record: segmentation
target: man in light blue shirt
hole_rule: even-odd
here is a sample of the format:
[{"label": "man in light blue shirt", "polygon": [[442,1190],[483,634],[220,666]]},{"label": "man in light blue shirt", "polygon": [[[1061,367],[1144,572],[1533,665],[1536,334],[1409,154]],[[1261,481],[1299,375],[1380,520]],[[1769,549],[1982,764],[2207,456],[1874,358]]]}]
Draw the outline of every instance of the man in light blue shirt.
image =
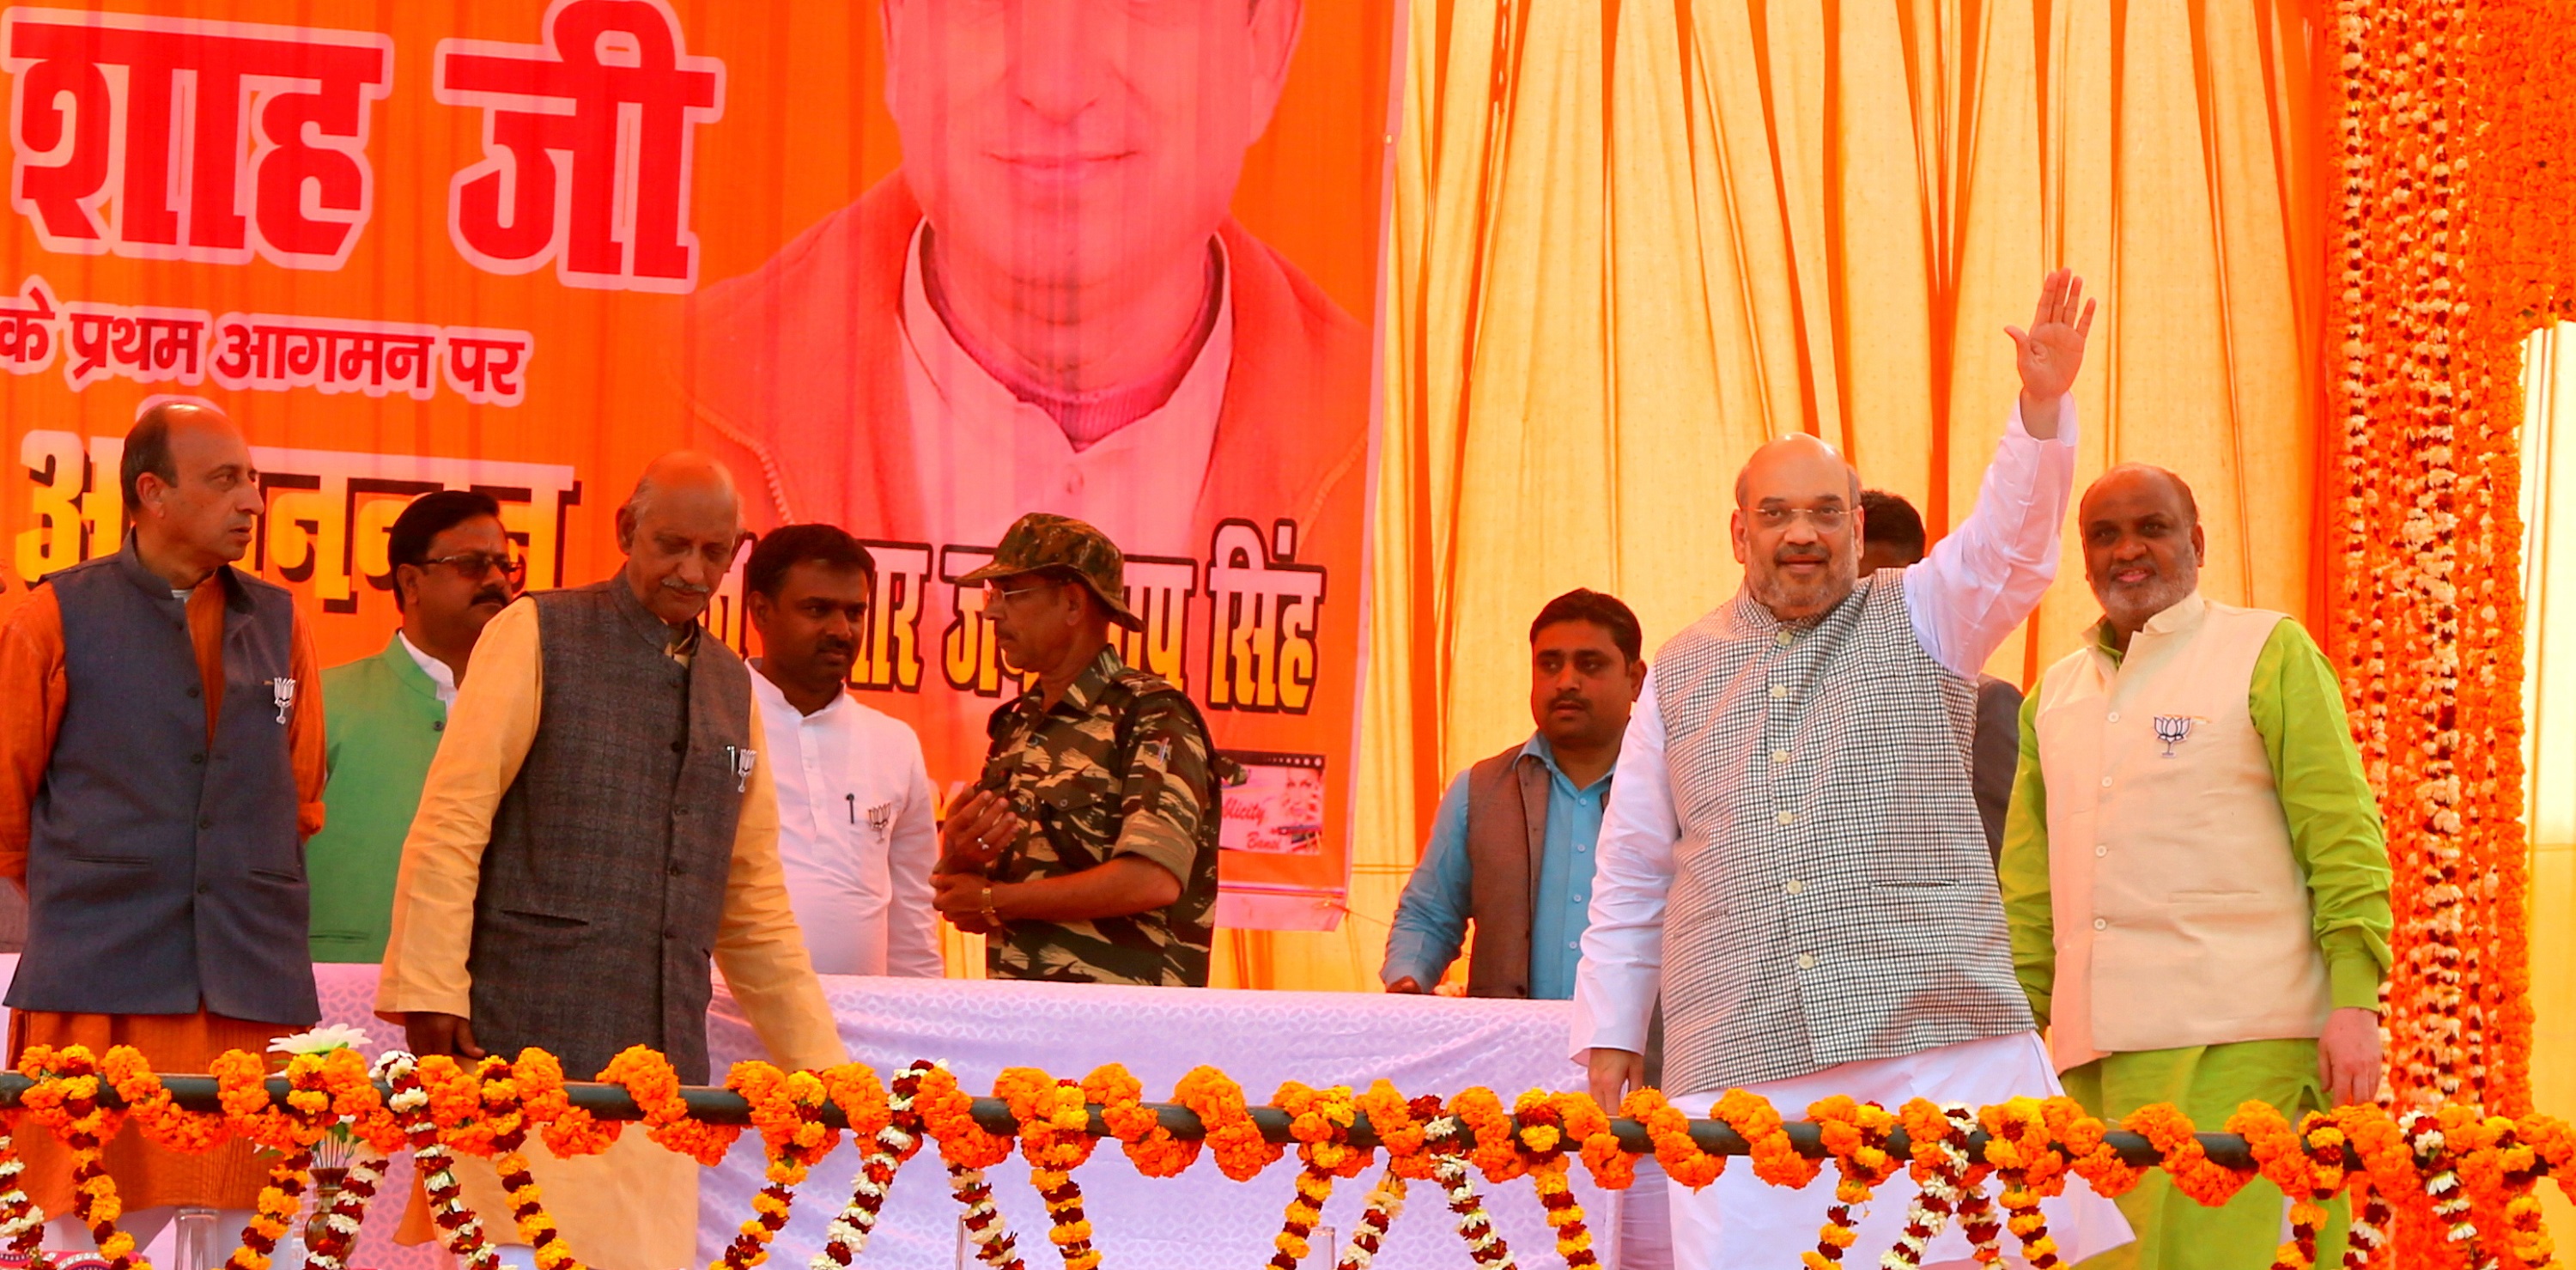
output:
[{"label": "man in light blue shirt", "polygon": [[1639,623],[1627,606],[1609,595],[1578,589],[1548,602],[1532,625],[1530,705],[1538,730],[1527,740],[1472,766],[1451,784],[1438,810],[1429,845],[1399,900],[1380,977],[1390,993],[1423,993],[1439,983],[1459,954],[1471,921],[1476,931],[1465,990],[1470,996],[1570,999],[1592,892],[1595,846],[1622,737],[1646,672]]}]

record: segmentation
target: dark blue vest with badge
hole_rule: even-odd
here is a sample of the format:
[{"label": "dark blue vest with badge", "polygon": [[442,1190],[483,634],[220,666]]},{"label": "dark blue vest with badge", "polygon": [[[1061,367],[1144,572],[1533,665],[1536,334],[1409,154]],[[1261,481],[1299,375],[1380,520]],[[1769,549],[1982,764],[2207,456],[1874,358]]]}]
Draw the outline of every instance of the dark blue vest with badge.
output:
[{"label": "dark blue vest with badge", "polygon": [[226,595],[221,710],[209,744],[202,684],[182,599],[138,560],[130,537],[121,551],[49,576],[62,618],[67,686],[64,716],[33,809],[28,863],[29,935],[5,1004],[15,1009],[122,1014],[213,1014],[289,1026],[309,1026],[320,1014],[307,948],[308,898],[297,815],[298,799],[280,682],[292,693],[293,610],[288,592],[226,566],[218,572]]}]

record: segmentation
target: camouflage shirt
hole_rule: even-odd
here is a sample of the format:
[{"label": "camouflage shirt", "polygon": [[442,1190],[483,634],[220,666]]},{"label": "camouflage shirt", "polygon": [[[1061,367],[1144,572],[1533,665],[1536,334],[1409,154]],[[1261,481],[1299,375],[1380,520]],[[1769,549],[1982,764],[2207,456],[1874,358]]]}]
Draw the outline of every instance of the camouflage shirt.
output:
[{"label": "camouflage shirt", "polygon": [[1207,985],[1218,850],[1209,740],[1195,708],[1163,679],[1125,667],[1114,649],[1104,649],[1051,709],[1034,686],[992,714],[982,788],[1004,791],[1024,829],[989,871],[995,881],[1018,881],[1075,874],[1123,854],[1134,854],[1166,868],[1183,883],[1181,897],[1170,906],[1121,917],[1062,922],[1015,922],[987,940],[987,972],[994,978],[1172,986]]}]

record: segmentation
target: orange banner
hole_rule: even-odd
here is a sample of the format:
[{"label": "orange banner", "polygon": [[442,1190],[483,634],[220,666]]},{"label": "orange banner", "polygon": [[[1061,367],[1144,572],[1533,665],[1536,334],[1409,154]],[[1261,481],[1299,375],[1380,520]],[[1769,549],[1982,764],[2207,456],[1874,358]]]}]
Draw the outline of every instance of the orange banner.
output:
[{"label": "orange banner", "polygon": [[[1374,349],[1390,119],[1394,0],[883,0],[882,5],[571,0],[386,5],[248,0],[108,9],[0,8],[0,72],[8,76],[11,231],[0,244],[0,387],[7,453],[0,494],[0,612],[44,574],[116,547],[120,438],[143,404],[173,394],[215,401],[250,433],[269,509],[244,567],[299,591],[331,664],[377,652],[396,624],[384,532],[410,496],[464,486],[498,496],[536,587],[587,583],[618,567],[611,514],[648,458],[683,444],[714,451],[735,469],[755,528],[828,520],[868,541],[881,575],[853,687],[921,732],[936,784],[953,792],[979,769],[986,713],[1018,690],[963,577],[1021,512],[1047,510],[1093,520],[1129,552],[1127,659],[1184,684],[1249,776],[1227,795],[1220,925],[1330,930],[1346,896],[1376,384]],[[735,581],[709,621],[742,644]]]}]

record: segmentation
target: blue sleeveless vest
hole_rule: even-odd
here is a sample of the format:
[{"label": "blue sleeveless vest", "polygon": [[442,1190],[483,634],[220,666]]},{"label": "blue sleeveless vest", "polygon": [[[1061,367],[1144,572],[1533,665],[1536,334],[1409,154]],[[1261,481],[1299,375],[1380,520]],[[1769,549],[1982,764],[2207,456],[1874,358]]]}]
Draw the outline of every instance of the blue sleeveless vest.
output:
[{"label": "blue sleeveless vest", "polygon": [[[308,897],[297,818],[298,793],[275,681],[290,677],[294,617],[288,592],[227,567],[222,708],[209,745],[203,691],[182,600],[140,562],[130,537],[120,551],[51,575],[66,646],[67,703],[53,752],[35,801],[26,881],[30,905],[28,943],[5,1003],[15,1009],[126,1014],[193,1014],[202,1005],[216,1015],[301,1028],[320,1017],[307,945]],[[298,709],[318,708],[317,685],[298,685]]]}]

